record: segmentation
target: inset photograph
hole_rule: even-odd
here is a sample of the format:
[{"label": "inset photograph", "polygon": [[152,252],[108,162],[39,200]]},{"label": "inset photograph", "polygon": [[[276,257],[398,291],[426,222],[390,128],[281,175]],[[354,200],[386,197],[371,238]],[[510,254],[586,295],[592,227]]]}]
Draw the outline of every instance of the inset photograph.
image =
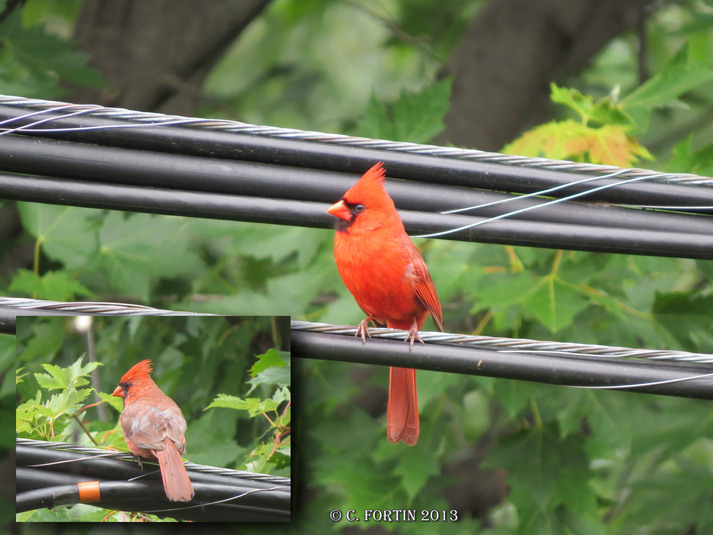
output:
[{"label": "inset photograph", "polygon": [[17,522],[122,522],[145,521],[282,522],[290,521],[291,473],[291,373],[288,317],[176,316],[120,316],[112,317],[26,316],[17,318],[16,513]]}]

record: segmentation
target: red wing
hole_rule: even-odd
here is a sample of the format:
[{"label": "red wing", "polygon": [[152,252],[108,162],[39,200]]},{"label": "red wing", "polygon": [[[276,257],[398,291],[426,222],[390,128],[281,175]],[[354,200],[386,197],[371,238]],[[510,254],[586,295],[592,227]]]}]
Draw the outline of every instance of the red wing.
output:
[{"label": "red wing", "polygon": [[438,295],[425,262],[413,243],[409,240],[410,246],[408,249],[411,262],[413,267],[414,279],[414,287],[417,297],[430,313],[438,329],[443,332],[442,321],[442,311]]}]

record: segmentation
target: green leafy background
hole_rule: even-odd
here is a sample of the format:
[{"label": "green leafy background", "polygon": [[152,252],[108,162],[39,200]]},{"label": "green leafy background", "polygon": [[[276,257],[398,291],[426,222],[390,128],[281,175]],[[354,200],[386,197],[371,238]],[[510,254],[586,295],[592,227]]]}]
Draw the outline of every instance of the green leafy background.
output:
[{"label": "green leafy background", "polygon": [[[126,371],[140,360],[150,357],[154,366],[153,378],[165,394],[177,401],[188,423],[186,434],[188,460],[201,464],[287,476],[291,474],[289,427],[290,379],[289,352],[279,350],[288,344],[288,322],[286,317],[100,317],[94,318],[92,329],[96,350],[96,362],[88,357],[87,334],[77,331],[72,317],[19,317],[17,328],[17,397],[16,430],[19,437],[41,440],[53,440],[128,451],[118,422],[123,400],[111,395]],[[20,514],[17,521],[99,521],[108,515],[107,511],[80,505],[69,509],[39,510]],[[103,417],[95,407],[84,411],[84,406],[101,401],[106,413]],[[98,370],[98,385],[90,382],[90,372]],[[111,520],[124,518],[116,514]],[[220,402],[229,397],[230,403]]]},{"label": "green leafy background", "polygon": [[[558,388],[530,383],[418,372],[422,434],[416,448],[390,444],[385,438],[386,369],[301,360],[295,364],[297,460],[296,515],[292,526],[240,527],[240,532],[355,532],[529,534],[567,533],[666,534],[713,533],[713,413],[710,402],[617,392]],[[102,211],[44,205],[3,203],[2,208],[19,212],[25,232],[13,242],[0,244],[4,256],[24,248],[34,250],[33,260],[0,276],[3,294],[49,299],[108,299],[140,302],[163,308],[234,314],[289,314],[302,319],[355,324],[364,317],[340,281],[332,256],[332,231]],[[417,38],[417,43],[394,40],[365,3],[282,0],[273,3],[215,68],[203,89],[206,97],[197,115],[234,118],[255,123],[428,143],[442,128],[452,81],[436,77],[479,3],[459,0],[450,11],[437,2],[389,2],[400,28]],[[418,240],[444,305],[444,324],[447,331],[639,347],[668,348],[713,353],[713,262]],[[711,111],[713,48],[710,3],[691,1],[668,6],[647,22],[650,80],[637,81],[637,40],[632,36],[618,37],[596,57],[590,67],[551,87],[556,118],[523,134],[503,150],[524,154],[713,175],[713,133],[705,119]],[[36,2],[27,2],[23,25],[8,19],[1,33],[1,92],[54,98],[77,72],[83,84],[101,83],[79,54],[57,45]],[[162,353],[162,345],[145,340],[136,358],[161,354],[168,393],[183,398],[201,433],[208,428],[199,412],[214,398],[194,392],[232,393],[211,382],[236,376],[175,364],[184,352]],[[332,522],[330,510],[351,510],[362,516],[366,509],[457,510],[458,521],[396,523]],[[59,329],[40,323],[34,348],[22,345],[21,352],[40,363],[58,343]],[[53,26],[71,26],[77,10],[51,3]],[[44,64],[22,61],[31,40],[43,41]],[[112,360],[102,370],[110,384],[129,367]],[[2,400],[6,408],[13,388],[4,378]],[[209,376],[211,387],[180,378]]]}]

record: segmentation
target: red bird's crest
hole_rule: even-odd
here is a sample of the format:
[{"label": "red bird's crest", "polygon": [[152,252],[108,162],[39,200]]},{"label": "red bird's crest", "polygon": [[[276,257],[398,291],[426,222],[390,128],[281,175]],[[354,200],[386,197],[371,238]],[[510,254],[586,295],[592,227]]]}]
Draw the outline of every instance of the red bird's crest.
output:
[{"label": "red bird's crest", "polygon": [[151,360],[147,359],[141,361],[135,365],[129,370],[125,373],[121,380],[122,383],[126,382],[139,377],[143,377],[150,376],[153,370]]},{"label": "red bird's crest", "polygon": [[369,206],[381,205],[385,204],[393,207],[393,202],[384,188],[385,176],[385,170],[383,167],[383,162],[379,162],[373,166],[345,193],[343,197],[346,201],[354,203],[362,203]]},{"label": "red bird's crest", "polygon": [[[415,341],[421,341],[418,333],[430,313],[437,328],[442,331],[442,311],[435,287],[422,256],[407,234],[393,201],[384,187],[385,175],[383,164],[379,162],[368,170],[327,212],[337,218],[334,254],[338,270],[346,286],[367,316],[359,325],[355,334],[366,341],[370,321],[392,328],[408,330],[406,341],[411,349]],[[391,367],[389,398],[387,410],[387,437],[393,442],[404,441],[411,446],[417,443],[419,431],[415,370]]]}]

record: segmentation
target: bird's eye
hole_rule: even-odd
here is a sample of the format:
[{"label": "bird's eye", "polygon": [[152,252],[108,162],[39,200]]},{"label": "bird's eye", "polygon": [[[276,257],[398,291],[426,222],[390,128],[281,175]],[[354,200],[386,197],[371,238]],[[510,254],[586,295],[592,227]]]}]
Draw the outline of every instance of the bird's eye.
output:
[{"label": "bird's eye", "polygon": [[364,211],[366,207],[362,204],[359,204],[355,205],[354,209],[356,213],[360,213]]}]

